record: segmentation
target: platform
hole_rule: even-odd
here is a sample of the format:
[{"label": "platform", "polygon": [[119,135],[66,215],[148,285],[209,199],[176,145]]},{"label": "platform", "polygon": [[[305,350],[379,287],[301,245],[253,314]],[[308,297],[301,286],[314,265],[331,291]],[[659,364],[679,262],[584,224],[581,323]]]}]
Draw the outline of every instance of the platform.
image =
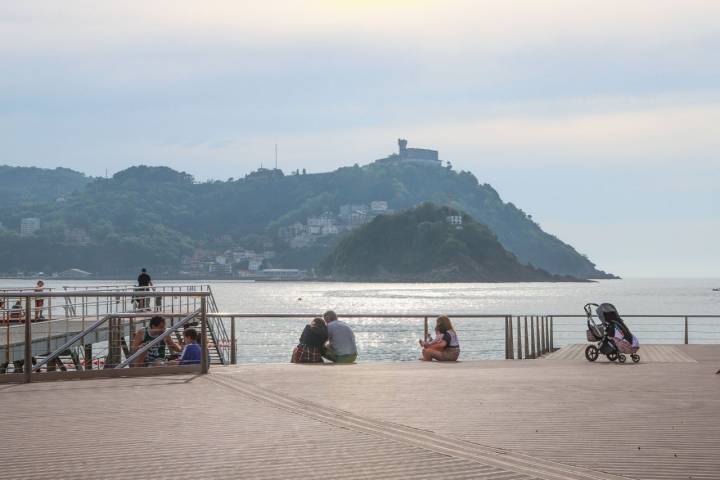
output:
[{"label": "platform", "polygon": [[33,479],[96,478],[288,478],[379,479],[383,478],[524,480],[529,479],[720,479],[720,374],[720,347],[674,346],[693,361],[647,362],[631,364],[590,363],[579,359],[467,362],[454,364],[398,363],[359,363],[355,365],[255,365],[214,367],[206,377],[189,375],[0,385],[3,412],[0,439],[6,450],[2,460],[3,478]]}]

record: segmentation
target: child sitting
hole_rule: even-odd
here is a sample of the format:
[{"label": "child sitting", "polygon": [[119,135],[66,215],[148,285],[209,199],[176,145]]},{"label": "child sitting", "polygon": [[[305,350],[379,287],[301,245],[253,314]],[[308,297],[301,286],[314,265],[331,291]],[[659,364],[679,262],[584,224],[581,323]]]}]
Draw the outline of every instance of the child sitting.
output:
[{"label": "child sitting", "polygon": [[201,363],[202,353],[202,348],[198,341],[198,334],[196,330],[192,328],[184,329],[183,338],[184,336],[184,347],[179,359],[176,361],[178,365],[196,365]]}]

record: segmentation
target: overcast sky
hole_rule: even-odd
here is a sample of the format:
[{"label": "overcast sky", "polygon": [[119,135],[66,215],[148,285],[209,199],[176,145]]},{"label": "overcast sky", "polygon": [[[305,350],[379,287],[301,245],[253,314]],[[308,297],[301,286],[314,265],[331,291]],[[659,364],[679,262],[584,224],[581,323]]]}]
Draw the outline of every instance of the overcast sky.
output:
[{"label": "overcast sky", "polygon": [[198,179],[238,177],[273,160],[275,143],[279,144],[281,168],[320,172],[355,163],[364,164],[395,151],[397,137],[407,137],[411,146],[435,148],[458,169],[469,170],[533,216],[546,229],[590,256],[601,268],[626,276],[720,276],[720,2],[713,0],[564,0],[442,0],[114,1],[7,1],[0,2],[0,164],[49,167],[66,166],[94,175],[110,174],[134,164],[166,165],[194,174]]}]

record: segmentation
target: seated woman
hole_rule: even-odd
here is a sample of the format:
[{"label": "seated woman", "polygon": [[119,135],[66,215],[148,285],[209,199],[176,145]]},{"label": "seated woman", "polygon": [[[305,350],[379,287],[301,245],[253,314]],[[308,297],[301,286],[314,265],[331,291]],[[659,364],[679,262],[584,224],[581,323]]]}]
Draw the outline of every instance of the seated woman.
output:
[{"label": "seated woman", "polygon": [[322,318],[316,318],[308,325],[306,325],[300,337],[298,345],[294,348],[291,360],[291,363],[324,363],[321,355],[324,345],[328,338],[327,326]]},{"label": "seated woman", "polygon": [[422,361],[428,361],[436,360],[439,361],[455,361],[459,358],[460,350],[458,338],[456,333],[449,318],[443,315],[437,318],[436,323],[436,338],[430,341],[419,341],[422,348]]}]

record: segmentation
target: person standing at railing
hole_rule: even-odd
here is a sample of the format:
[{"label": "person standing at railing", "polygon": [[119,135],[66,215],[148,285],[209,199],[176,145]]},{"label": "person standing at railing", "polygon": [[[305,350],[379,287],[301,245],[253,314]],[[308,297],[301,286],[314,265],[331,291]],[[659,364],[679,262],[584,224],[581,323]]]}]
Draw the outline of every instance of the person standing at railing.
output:
[{"label": "person standing at railing", "polygon": [[[44,319],[43,313],[44,299],[42,298],[35,298],[35,310],[34,317],[35,321],[38,321]],[[37,294],[44,291],[44,283],[42,280],[38,280],[34,290]]]},{"label": "person standing at railing", "polygon": [[[151,277],[148,273],[146,268],[142,268],[140,273],[137,279],[137,290],[145,292],[149,291],[151,286],[153,285]],[[149,308],[149,297],[145,296],[141,296],[137,299],[138,309],[143,310]]]},{"label": "person standing at railing", "polygon": [[357,348],[353,331],[347,324],[339,320],[334,311],[326,311],[323,317],[327,325],[328,337],[328,342],[323,352],[322,356],[332,362],[337,363],[354,363],[357,357]]},{"label": "person standing at railing", "polygon": [[[173,341],[169,334],[164,340],[152,346],[147,352],[136,359],[134,363],[135,366],[147,366],[158,365],[165,361],[166,355],[166,347],[175,352],[179,352],[183,349]],[[166,331],[164,318],[159,316],[155,316],[150,319],[149,326],[137,331],[133,340],[132,350],[136,352],[145,345],[151,342]]]}]

